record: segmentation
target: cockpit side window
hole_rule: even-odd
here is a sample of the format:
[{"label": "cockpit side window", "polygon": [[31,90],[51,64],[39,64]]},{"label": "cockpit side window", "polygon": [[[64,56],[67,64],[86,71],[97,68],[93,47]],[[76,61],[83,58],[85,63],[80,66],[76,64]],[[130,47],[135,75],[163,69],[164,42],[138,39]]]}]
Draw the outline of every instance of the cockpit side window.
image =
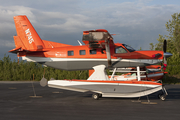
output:
[{"label": "cockpit side window", "polygon": [[124,44],[121,44],[130,52],[134,52],[135,50],[135,49],[128,45]]},{"label": "cockpit side window", "polygon": [[120,46],[121,47],[116,47],[115,50],[116,55],[118,53],[127,53],[127,52],[124,48]]}]

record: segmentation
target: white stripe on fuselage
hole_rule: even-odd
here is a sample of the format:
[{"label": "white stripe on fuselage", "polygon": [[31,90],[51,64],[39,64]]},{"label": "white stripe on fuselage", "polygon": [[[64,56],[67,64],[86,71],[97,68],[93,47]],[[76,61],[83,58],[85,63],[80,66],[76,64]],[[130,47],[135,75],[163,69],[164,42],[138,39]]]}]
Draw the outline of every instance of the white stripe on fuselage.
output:
[{"label": "white stripe on fuselage", "polygon": [[[29,57],[25,56],[21,58],[24,60],[35,62],[46,62],[61,61],[107,61],[107,59],[101,59],[97,58],[99,59],[92,58],[94,59],[88,58],[58,58],[42,57]],[[157,59],[110,59],[115,62],[117,61],[128,62],[136,62],[149,63],[153,64],[161,62],[163,60]]]}]

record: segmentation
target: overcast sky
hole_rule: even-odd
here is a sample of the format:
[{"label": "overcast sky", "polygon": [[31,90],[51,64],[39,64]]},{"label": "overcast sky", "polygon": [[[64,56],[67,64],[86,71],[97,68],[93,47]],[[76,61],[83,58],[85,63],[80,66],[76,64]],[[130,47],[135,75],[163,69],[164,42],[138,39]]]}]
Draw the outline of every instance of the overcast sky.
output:
[{"label": "overcast sky", "polygon": [[168,34],[166,30],[165,25],[171,18],[172,14],[180,12],[180,0],[0,0],[0,59],[4,58],[4,54],[9,55],[12,59],[17,58],[11,53],[7,52],[15,47],[13,37],[16,33],[14,23],[13,16],[20,15],[26,15],[42,39],[57,42],[74,45],[78,45],[77,40],[82,40],[82,35],[83,31],[97,29],[106,29],[112,34],[120,34],[115,36],[114,37],[114,42],[125,43],[131,46],[136,49],[142,48],[144,50],[149,50],[149,43],[157,43],[157,39],[159,34],[164,35]]}]

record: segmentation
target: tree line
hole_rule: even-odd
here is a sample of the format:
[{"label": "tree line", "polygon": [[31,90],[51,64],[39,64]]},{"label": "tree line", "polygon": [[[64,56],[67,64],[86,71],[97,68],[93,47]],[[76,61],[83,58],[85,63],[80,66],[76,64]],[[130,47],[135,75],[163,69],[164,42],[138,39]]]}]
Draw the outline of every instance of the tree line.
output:
[{"label": "tree line", "polygon": [[[0,59],[0,81],[32,81],[32,80],[36,81],[40,81],[43,77],[44,76],[47,80],[51,80],[49,79],[53,78],[57,80],[70,79],[80,79],[85,80],[89,77],[89,73],[88,70],[78,71],[71,71],[61,70],[49,67],[45,67],[42,65],[37,63],[31,62],[21,61],[19,62],[15,60],[12,61],[10,57],[5,55],[4,58]],[[175,63],[176,65],[176,59],[172,61],[168,61],[170,65],[167,65],[170,67],[167,67],[168,77],[166,74],[166,79],[163,79],[163,82],[168,83],[175,83],[179,82],[177,78],[171,77],[173,75],[179,75],[180,73],[179,69],[176,68],[178,68],[178,64],[176,67]],[[110,74],[108,70],[107,69],[108,74]],[[174,65],[171,65],[172,64]]]},{"label": "tree line", "polygon": [[57,80],[66,79],[87,79],[89,75],[88,70],[80,71],[71,71],[59,70],[54,68],[48,67],[44,67],[43,65],[36,63],[32,62],[20,61],[18,64],[18,61],[14,60],[12,61],[10,57],[5,55],[4,58],[0,59],[0,80],[3,81],[26,81],[32,80],[39,81],[41,80],[43,76],[47,79],[49,80],[49,79],[53,78]]},{"label": "tree line", "polygon": [[166,35],[159,35],[159,38],[157,39],[158,43],[156,44],[150,43],[150,49],[153,50],[163,50],[163,43],[166,38],[167,42],[167,52],[171,53],[174,55],[172,56],[171,57],[167,59],[167,68],[166,70],[170,76],[176,76],[180,77],[180,68],[179,70],[180,66],[180,13],[173,13],[175,14],[171,15],[172,19],[170,20],[165,24],[167,32],[170,34]]}]

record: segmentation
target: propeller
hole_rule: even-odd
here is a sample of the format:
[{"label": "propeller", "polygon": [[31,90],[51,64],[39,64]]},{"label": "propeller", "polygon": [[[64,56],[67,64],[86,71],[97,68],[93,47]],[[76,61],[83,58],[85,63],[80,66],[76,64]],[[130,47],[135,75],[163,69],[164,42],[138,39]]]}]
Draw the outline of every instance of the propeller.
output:
[{"label": "propeller", "polygon": [[164,56],[163,60],[164,58],[163,69],[165,72],[167,65],[167,59],[165,54],[167,49],[167,43],[166,38],[163,43],[163,48]]},{"label": "propeller", "polygon": [[166,52],[167,48],[167,41],[165,39],[163,45],[164,59],[163,68],[164,70],[164,72],[167,66],[167,58],[171,56],[172,56],[172,54],[168,52]]}]

